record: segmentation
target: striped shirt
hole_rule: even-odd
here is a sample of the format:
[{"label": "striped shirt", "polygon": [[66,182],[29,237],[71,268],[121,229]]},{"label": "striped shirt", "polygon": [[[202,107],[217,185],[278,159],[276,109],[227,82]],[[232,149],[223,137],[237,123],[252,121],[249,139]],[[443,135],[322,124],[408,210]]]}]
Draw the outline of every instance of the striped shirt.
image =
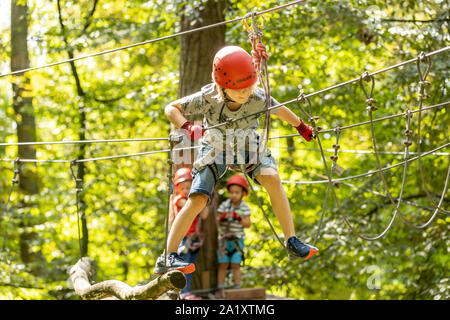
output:
[{"label": "striped shirt", "polygon": [[[230,233],[239,238],[244,238],[245,234],[244,229],[240,222],[232,218],[228,218],[221,223],[219,229],[220,235],[224,235]],[[242,218],[251,215],[250,207],[245,203],[242,199],[238,207],[234,207],[232,204],[230,198],[221,203],[217,211],[220,213],[231,212],[236,211]]]}]

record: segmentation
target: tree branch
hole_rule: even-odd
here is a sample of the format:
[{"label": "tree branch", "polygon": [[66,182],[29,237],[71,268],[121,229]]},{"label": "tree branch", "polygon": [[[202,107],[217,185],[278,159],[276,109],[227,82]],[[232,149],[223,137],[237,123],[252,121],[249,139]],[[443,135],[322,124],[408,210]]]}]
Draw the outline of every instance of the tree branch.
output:
[{"label": "tree branch", "polygon": [[91,10],[86,18],[86,21],[84,26],[82,30],[80,35],[83,35],[86,31],[92,22],[92,18],[95,12],[98,1],[99,0],[94,0],[93,6]]},{"label": "tree branch", "polygon": [[144,285],[140,285],[132,287],[125,283],[117,280],[109,280],[91,285],[90,277],[93,275],[95,262],[91,259],[87,257],[83,257],[70,269],[70,279],[74,287],[75,292],[83,299],[88,300],[96,300],[112,296],[122,300],[142,300],[146,299],[153,300],[170,290],[182,290],[186,284],[186,279],[183,273],[176,270],[168,272]]}]

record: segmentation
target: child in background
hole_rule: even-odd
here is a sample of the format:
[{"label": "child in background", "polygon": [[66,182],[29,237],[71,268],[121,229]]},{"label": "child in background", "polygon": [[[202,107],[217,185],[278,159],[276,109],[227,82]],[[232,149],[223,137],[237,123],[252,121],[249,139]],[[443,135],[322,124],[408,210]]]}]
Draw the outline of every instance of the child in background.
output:
[{"label": "child in background", "polygon": [[251,213],[250,208],[242,199],[248,194],[248,185],[246,179],[240,175],[233,175],[228,181],[226,186],[229,198],[219,205],[217,219],[219,226],[219,241],[218,260],[219,264],[218,271],[218,290],[215,296],[221,299],[227,270],[230,263],[233,271],[234,289],[241,289],[241,274],[240,265],[244,258],[244,240],[245,236],[244,229],[250,227],[251,223],[250,218]]},{"label": "child in background", "polygon": [[[177,194],[172,202],[173,206],[169,213],[169,230],[176,216],[187,201],[187,196],[190,192],[192,181],[191,169],[187,168],[179,168],[175,174],[174,180],[174,184]],[[178,254],[186,261],[190,263],[195,263],[197,259],[200,248],[203,243],[203,235],[200,229],[201,223],[200,217],[197,216],[180,244],[178,250]],[[192,293],[191,290],[192,274],[185,274],[187,282],[186,287],[179,293],[182,300],[201,300],[201,298]],[[207,206],[201,214],[201,219],[206,219],[209,211]]]}]

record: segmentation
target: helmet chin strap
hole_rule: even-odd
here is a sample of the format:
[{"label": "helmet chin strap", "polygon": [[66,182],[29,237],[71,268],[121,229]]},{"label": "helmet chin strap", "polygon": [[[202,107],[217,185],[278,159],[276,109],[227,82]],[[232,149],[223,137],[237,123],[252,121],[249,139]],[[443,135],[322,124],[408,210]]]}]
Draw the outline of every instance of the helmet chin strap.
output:
[{"label": "helmet chin strap", "polygon": [[229,97],[225,91],[225,88],[220,88],[222,89],[222,93],[224,97],[225,101],[225,103],[228,102],[232,102],[236,103],[236,101],[235,101]]}]

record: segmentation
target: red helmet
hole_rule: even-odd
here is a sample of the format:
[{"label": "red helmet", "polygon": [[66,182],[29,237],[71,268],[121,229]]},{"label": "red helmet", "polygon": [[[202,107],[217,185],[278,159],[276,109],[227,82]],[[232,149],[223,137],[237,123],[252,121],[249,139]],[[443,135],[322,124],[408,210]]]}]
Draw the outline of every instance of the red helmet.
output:
[{"label": "red helmet", "polygon": [[193,179],[191,173],[191,169],[189,168],[181,168],[176,171],[174,179],[174,185],[176,186],[180,183],[184,181],[192,181]]},{"label": "red helmet", "polygon": [[239,175],[232,175],[227,182],[227,183],[226,187],[228,191],[231,185],[237,185],[241,186],[244,190],[246,196],[248,193],[248,185],[246,180],[243,176]]},{"label": "red helmet", "polygon": [[257,74],[250,55],[243,49],[237,46],[226,46],[218,51],[215,56],[213,62],[213,70],[212,75],[215,82],[221,87],[229,89],[243,89],[251,86],[257,82]]}]

